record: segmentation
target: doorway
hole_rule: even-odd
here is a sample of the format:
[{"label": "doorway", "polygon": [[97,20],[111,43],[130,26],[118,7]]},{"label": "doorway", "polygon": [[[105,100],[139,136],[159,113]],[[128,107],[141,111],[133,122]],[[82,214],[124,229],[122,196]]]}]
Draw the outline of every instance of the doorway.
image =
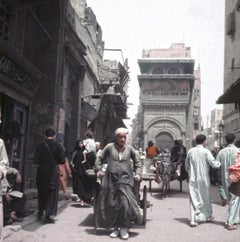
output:
[{"label": "doorway", "polygon": [[159,134],[156,137],[156,144],[160,151],[163,152],[165,150],[169,150],[170,152],[170,150],[173,145],[173,139],[172,135],[167,132],[163,132]]},{"label": "doorway", "polygon": [[10,166],[15,168],[23,173],[24,171],[25,150],[26,144],[27,129],[28,117],[28,111],[27,107],[14,99],[6,95],[0,94],[0,104],[1,118],[2,122],[0,128],[0,137],[4,140],[9,160]]}]

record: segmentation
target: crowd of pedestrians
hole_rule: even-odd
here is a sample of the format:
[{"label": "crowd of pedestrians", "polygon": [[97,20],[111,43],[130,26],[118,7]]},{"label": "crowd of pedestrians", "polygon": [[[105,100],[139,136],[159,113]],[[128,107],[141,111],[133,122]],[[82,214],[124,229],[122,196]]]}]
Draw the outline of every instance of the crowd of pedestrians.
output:
[{"label": "crowd of pedestrians", "polygon": [[[95,141],[92,131],[86,131],[84,138],[76,141],[76,145],[71,153],[71,157],[67,157],[64,147],[56,141],[56,133],[52,128],[45,130],[45,140],[36,147],[34,158],[34,162],[37,166],[37,173],[36,182],[38,194],[38,218],[45,223],[55,223],[59,191],[62,191],[66,200],[71,197],[65,192],[70,178],[72,182],[72,191],[71,198],[81,206],[89,206],[93,205],[94,194],[96,186],[96,178],[101,179],[101,187],[98,191],[98,198],[95,202],[95,221],[97,227],[113,228],[109,236],[113,238],[119,237],[128,240],[130,223],[139,221],[140,214],[136,197],[133,192],[134,180],[141,181],[142,165],[137,152],[132,146],[126,144],[127,132],[126,128],[118,128],[114,134],[114,140],[101,149],[101,144]],[[189,184],[190,226],[195,227],[202,222],[213,222],[214,218],[210,196],[211,174],[216,174],[215,182],[218,187],[223,206],[228,205],[225,224],[228,230],[234,230],[240,222],[240,198],[227,190],[231,183],[229,179],[229,167],[232,167],[240,156],[239,150],[235,145],[236,139],[235,135],[230,133],[225,136],[227,146],[215,154],[206,148],[206,136],[202,134],[196,136],[196,146],[187,151],[181,139],[175,141],[173,147],[168,151],[171,163],[181,162],[181,173]],[[0,141],[0,188],[1,195],[0,206],[0,237],[3,226],[21,220],[25,213],[26,196],[17,188],[22,180],[20,172],[14,168],[10,168],[4,142],[1,138]],[[147,159],[153,159],[161,153],[153,141],[149,141],[145,150]]]}]

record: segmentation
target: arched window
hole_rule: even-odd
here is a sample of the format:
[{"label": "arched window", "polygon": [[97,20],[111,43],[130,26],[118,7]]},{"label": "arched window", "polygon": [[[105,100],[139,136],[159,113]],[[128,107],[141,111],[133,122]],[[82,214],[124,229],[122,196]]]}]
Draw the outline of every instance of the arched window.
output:
[{"label": "arched window", "polygon": [[152,74],[163,74],[163,72],[162,68],[158,67],[156,67],[155,69],[154,67]]},{"label": "arched window", "polygon": [[174,67],[173,67],[169,69],[168,74],[179,74],[179,72],[178,68]]}]

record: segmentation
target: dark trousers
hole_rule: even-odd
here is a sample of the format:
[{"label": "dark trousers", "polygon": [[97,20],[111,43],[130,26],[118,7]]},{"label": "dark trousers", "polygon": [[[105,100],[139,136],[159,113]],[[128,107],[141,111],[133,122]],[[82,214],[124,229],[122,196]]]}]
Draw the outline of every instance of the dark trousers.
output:
[{"label": "dark trousers", "polygon": [[15,210],[17,218],[18,217],[24,217],[25,213],[26,200],[26,196],[27,195],[23,194],[22,198],[18,198],[18,197],[11,196],[12,200],[9,201],[7,200],[5,195],[2,196],[3,204],[3,210],[4,218],[4,222],[7,222],[10,218],[10,213]]},{"label": "dark trousers", "polygon": [[5,226],[6,222],[10,219],[10,209],[9,204],[7,200],[5,195],[2,196],[3,211],[3,215],[4,219],[3,217],[4,224]]},{"label": "dark trousers", "polygon": [[209,171],[210,181],[212,185],[217,185],[218,181],[218,176],[217,172],[218,174],[218,169],[213,169],[215,168],[210,167],[210,173]]},{"label": "dark trousers", "polygon": [[54,217],[57,213],[58,195],[58,188],[56,189],[50,189],[50,188],[47,190],[41,188],[39,189],[38,190],[38,209],[40,214],[43,214],[44,210],[46,213],[46,217],[47,217],[54,215]]},{"label": "dark trousers", "polygon": [[75,169],[72,169],[72,185],[73,193],[76,194],[77,194],[77,180],[78,178],[77,175],[78,177],[77,172]]},{"label": "dark trousers", "polygon": [[23,217],[25,213],[25,211],[26,199],[27,201],[26,196],[27,195],[23,194],[22,198],[12,197],[11,206],[11,210],[16,212],[16,216],[19,217]]}]

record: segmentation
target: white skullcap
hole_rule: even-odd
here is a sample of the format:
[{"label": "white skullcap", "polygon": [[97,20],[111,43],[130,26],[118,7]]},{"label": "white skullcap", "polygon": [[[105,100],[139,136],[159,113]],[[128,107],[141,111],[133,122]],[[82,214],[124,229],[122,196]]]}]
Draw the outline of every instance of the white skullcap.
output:
[{"label": "white skullcap", "polygon": [[117,128],[114,133],[115,137],[116,136],[122,133],[127,134],[128,134],[128,130],[126,128],[120,127],[121,128]]}]

